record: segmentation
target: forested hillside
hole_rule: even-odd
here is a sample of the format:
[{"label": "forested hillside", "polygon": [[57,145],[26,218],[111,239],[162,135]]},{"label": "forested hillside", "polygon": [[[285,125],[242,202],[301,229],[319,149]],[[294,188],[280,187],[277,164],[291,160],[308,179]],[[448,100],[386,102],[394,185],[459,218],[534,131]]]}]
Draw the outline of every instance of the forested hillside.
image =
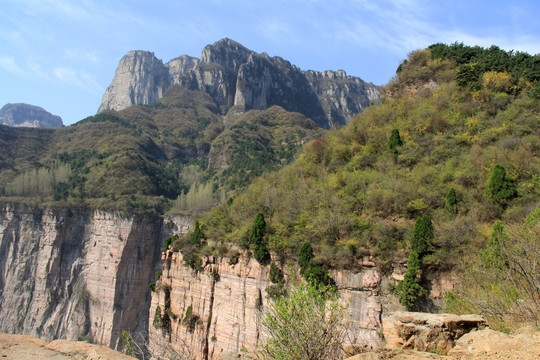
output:
[{"label": "forested hillside", "polygon": [[[498,259],[502,273],[512,273],[510,260],[503,255],[509,248],[502,241],[492,240],[499,228],[492,228],[495,222],[518,232],[529,215],[539,207],[540,139],[540,69],[539,56],[503,51],[496,47],[486,49],[456,45],[437,44],[410,54],[398,69],[396,76],[386,87],[386,96],[381,106],[372,106],[344,127],[306,145],[300,158],[280,171],[264,174],[242,193],[198,219],[196,241],[180,238],[174,248],[188,251],[191,260],[198,255],[216,254],[234,257],[238,248],[251,249],[258,260],[268,261],[265,251],[270,252],[275,260],[298,260],[299,249],[308,242],[313,246],[314,263],[325,268],[355,268],[364,255],[372,255],[380,269],[388,272],[408,258],[408,271],[397,292],[406,308],[415,308],[416,302],[425,292],[417,272],[430,273],[454,271],[464,277],[485,271],[481,256]],[[512,287],[507,283],[496,290],[511,289],[514,297],[506,299],[505,311],[486,310],[486,304],[471,300],[479,296],[466,291],[453,295],[450,307],[455,311],[479,311],[500,318],[521,298],[523,304],[532,304],[540,298],[519,286],[527,280],[516,278]],[[540,261],[538,238],[538,216],[529,218],[530,239],[537,242],[527,253]],[[464,264],[478,264],[465,272]],[[538,269],[531,266],[530,271],[538,275]],[[483,296],[494,296],[484,291]]]},{"label": "forested hillside", "polygon": [[178,86],[172,86],[158,103],[152,106],[133,106],[121,111],[108,111],[83,119],[75,125],[54,130],[46,129],[22,129],[3,127],[0,137],[0,194],[4,202],[21,202],[34,205],[70,206],[131,211],[176,212],[197,213],[223,201],[231,191],[242,188],[263,172],[276,169],[293,160],[304,142],[320,137],[325,132],[302,114],[288,112],[277,106],[264,110],[255,110],[239,115],[223,116],[210,97],[200,92],[187,90]]}]

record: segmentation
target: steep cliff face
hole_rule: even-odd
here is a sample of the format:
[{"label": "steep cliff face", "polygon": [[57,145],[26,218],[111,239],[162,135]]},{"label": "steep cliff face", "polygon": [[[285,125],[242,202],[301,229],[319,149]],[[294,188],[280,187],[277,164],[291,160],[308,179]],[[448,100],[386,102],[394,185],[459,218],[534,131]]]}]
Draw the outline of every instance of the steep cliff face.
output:
[{"label": "steep cliff face", "polygon": [[64,126],[61,117],[52,114],[40,107],[22,103],[18,103],[16,104],[7,104],[0,109],[0,124],[17,127],[39,127],[54,128]]},{"label": "steep cliff face", "polygon": [[188,89],[201,91],[210,95],[224,114],[232,108],[237,112],[255,109],[262,110],[274,105],[278,105],[289,111],[297,111],[314,120],[319,126],[328,128],[335,124],[342,125],[348,122],[351,116],[361,111],[372,102],[377,102],[380,97],[377,87],[358,78],[346,75],[344,71],[326,71],[322,73],[311,71],[303,71],[280,57],[269,57],[266,53],[258,54],[229,39],[223,39],[204,48],[200,60],[186,55],[172,60],[165,65],[150,52],[134,51],[127,54],[120,62],[112,82],[104,95],[99,111],[110,109],[119,110],[135,104],[154,104],[169,86],[178,84]]},{"label": "steep cliff face", "polygon": [[[157,291],[153,293],[149,320],[151,337],[165,337],[179,353],[184,353],[187,346],[195,359],[216,359],[243,351],[254,351],[266,335],[262,326],[262,320],[268,308],[268,301],[265,289],[271,284],[269,277],[269,266],[263,267],[252,258],[242,257],[234,265],[227,259],[210,257],[203,260],[203,271],[196,272],[184,265],[182,253],[168,253],[167,264]],[[361,272],[355,273],[348,271],[332,273],[340,290],[342,304],[347,310],[347,316],[350,322],[347,339],[350,343],[378,347],[380,340],[377,334],[381,326],[382,298],[379,294],[380,277],[376,270],[367,268]],[[170,332],[154,326],[154,320],[160,314],[165,317],[165,322],[170,323]],[[152,351],[159,354],[160,346],[151,343]]]},{"label": "steep cliff face", "polygon": [[[162,61],[156,58],[154,53],[146,51],[129,51],[120,61],[111,84],[107,89],[103,97],[98,112],[109,109],[119,110],[134,104],[152,104],[156,103],[158,99],[162,97],[163,93],[170,85],[169,71]],[[174,72],[182,68],[178,66],[178,61],[175,61],[171,68]]]},{"label": "steep cliff face", "polygon": [[[21,207],[5,207],[0,212],[0,332],[22,333],[49,339],[61,338],[71,340],[85,339],[115,348],[118,344],[121,331],[125,329],[133,332],[146,331],[148,324],[148,311],[150,298],[148,284],[153,280],[155,264],[158,260],[163,238],[168,230],[163,224],[163,219],[156,216],[121,216],[115,213],[32,209]],[[182,231],[190,222],[177,220],[176,230]]]}]

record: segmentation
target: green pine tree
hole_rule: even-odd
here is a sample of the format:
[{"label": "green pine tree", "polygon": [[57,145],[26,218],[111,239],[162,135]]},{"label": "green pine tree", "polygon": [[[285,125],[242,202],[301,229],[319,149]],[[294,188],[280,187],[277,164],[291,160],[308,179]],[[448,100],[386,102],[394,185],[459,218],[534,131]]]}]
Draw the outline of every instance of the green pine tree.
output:
[{"label": "green pine tree", "polygon": [[434,230],[430,218],[426,215],[425,215],[417,219],[412,233],[411,240],[411,250],[417,253],[421,258],[426,253],[434,235]]},{"label": "green pine tree", "polygon": [[390,151],[397,151],[397,148],[403,146],[403,143],[400,137],[400,134],[398,129],[393,129],[391,133],[391,135],[388,142],[388,147]]},{"label": "green pine tree", "polygon": [[298,261],[301,271],[302,274],[306,272],[306,271],[309,267],[313,258],[314,258],[313,249],[311,244],[309,241],[305,241],[299,251]]},{"label": "green pine tree", "polygon": [[198,246],[202,245],[201,244],[201,236],[202,238],[199,222],[195,220],[195,224],[193,232],[190,239],[192,244]]},{"label": "green pine tree", "polygon": [[404,279],[396,288],[396,293],[399,297],[400,303],[405,306],[409,310],[414,310],[417,304],[418,299],[426,294],[426,290],[420,286],[419,272],[421,263],[418,253],[413,250],[409,255],[407,263],[407,270],[405,274]]},{"label": "green pine tree", "polygon": [[457,201],[456,192],[454,188],[450,188],[446,195],[445,208],[448,214],[454,215],[457,214],[458,210],[457,205]]},{"label": "green pine tree", "polygon": [[249,243],[253,245],[255,245],[262,242],[264,236],[266,232],[266,223],[264,218],[264,214],[260,211],[256,216],[251,228],[249,235]]},{"label": "green pine tree", "polygon": [[485,189],[484,196],[489,199],[499,204],[504,207],[508,204],[508,202],[517,196],[517,191],[515,186],[508,176],[505,168],[501,164],[496,164],[493,169],[492,174]]}]

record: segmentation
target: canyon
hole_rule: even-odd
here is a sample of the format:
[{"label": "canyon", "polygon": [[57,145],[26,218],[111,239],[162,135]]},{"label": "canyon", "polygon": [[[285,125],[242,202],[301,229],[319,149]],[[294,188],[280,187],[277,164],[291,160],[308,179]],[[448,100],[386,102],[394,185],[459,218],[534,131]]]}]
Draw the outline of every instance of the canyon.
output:
[{"label": "canyon", "polygon": [[[20,205],[3,207],[0,213],[0,332],[32,335],[49,341],[55,339],[84,340],[118,349],[122,349],[121,332],[126,330],[133,334],[145,334],[146,338],[164,340],[180,353],[188,347],[194,359],[213,359],[245,351],[254,351],[265,337],[261,323],[269,301],[265,289],[270,285],[269,266],[263,266],[244,253],[235,261],[220,257],[204,257],[202,271],[197,272],[184,265],[182,253],[169,251],[162,256],[163,239],[174,233],[186,233],[191,226],[189,217],[171,217],[166,219],[156,215],[128,215],[116,212],[57,209],[41,209]],[[335,271],[331,273],[341,293],[341,303],[347,310],[349,343],[371,348],[380,347],[381,315],[384,309],[398,307],[395,299],[380,287],[389,280],[378,273],[373,264],[367,258],[362,271]],[[170,331],[165,332],[153,324],[158,305],[161,312],[170,314]],[[149,284],[154,281],[154,273],[163,266],[163,273],[154,293],[150,291]],[[159,346],[149,341],[150,349],[159,354]]]}]

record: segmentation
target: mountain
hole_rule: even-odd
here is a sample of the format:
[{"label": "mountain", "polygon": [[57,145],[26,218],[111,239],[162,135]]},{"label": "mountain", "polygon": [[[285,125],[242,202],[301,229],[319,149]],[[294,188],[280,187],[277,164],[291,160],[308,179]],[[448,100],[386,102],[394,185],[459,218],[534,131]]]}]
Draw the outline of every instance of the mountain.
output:
[{"label": "mountain", "polygon": [[42,108],[37,106],[21,103],[14,104],[7,104],[0,109],[0,124],[17,127],[32,127],[53,128],[62,127],[63,123],[61,117],[53,115]]},{"label": "mountain", "polygon": [[135,104],[151,105],[156,103],[170,86],[177,84],[187,89],[201,91],[211,96],[223,114],[232,111],[236,113],[252,110],[263,110],[273,105],[278,105],[288,111],[298,112],[312,119],[320,127],[327,128],[346,124],[352,116],[360,112],[371,104],[379,101],[380,95],[377,87],[356,77],[346,75],[345,71],[302,71],[298,67],[279,57],[270,57],[265,53],[259,54],[230,39],[225,38],[203,49],[200,59],[184,55],[174,59],[165,64],[150,51],[131,51],[120,60],[111,85],[107,88],[98,111],[113,110],[120,110]]},{"label": "mountain", "polygon": [[294,160],[304,143],[322,136],[325,131],[300,113],[289,112],[276,105],[264,110],[250,110],[240,115],[229,114],[225,119],[212,98],[204,92],[188,90],[178,85],[172,85],[154,106],[132,106],[120,111],[108,110],[82,120],[72,126],[55,129],[27,129],[4,127],[0,133],[0,195],[11,201],[17,199],[34,204],[42,204],[52,200],[64,200],[84,206],[145,211],[155,209],[162,213],[168,207],[184,212],[205,210],[232,190],[239,190],[265,171],[275,170]]}]

